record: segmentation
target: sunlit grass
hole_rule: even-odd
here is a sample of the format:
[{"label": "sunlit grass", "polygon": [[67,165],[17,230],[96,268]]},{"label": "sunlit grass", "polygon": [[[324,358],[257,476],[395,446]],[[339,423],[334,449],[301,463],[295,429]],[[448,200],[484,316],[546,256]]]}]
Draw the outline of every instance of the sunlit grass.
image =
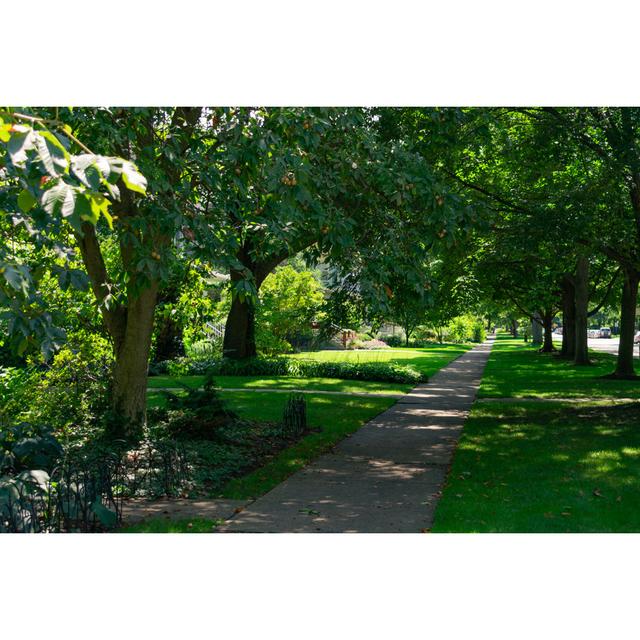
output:
[{"label": "sunlit grass", "polygon": [[290,357],[318,361],[368,363],[390,362],[412,366],[427,376],[431,375],[454,359],[472,348],[472,345],[454,344],[433,344],[435,345],[420,349],[406,348],[385,349],[373,350],[325,350],[295,354]]},{"label": "sunlit grass", "polygon": [[224,522],[223,520],[208,520],[196,518],[192,519],[175,520],[171,520],[163,518],[157,518],[144,521],[140,523],[123,527],[116,532],[119,533],[209,533],[214,532],[215,528]]},{"label": "sunlit grass", "polygon": [[[302,378],[278,376],[270,377],[248,376],[215,376],[215,382],[217,387],[236,389],[242,388],[251,389],[291,389],[314,390],[354,393],[366,393],[399,394],[405,393],[412,388],[411,384],[371,381],[346,380],[327,378]],[[179,388],[183,386],[194,388],[200,387],[204,382],[204,376],[175,376],[162,375],[149,378],[148,389],[169,388]]]},{"label": "sunlit grass", "polygon": [[[552,355],[542,354],[518,341],[503,337],[497,341],[485,371],[480,396],[542,398],[540,402],[476,403],[466,423],[443,494],[436,511],[433,532],[640,532],[640,402],[602,402],[605,397],[638,398],[640,389],[638,382],[606,380],[599,378],[613,369],[614,356],[594,352],[592,367],[577,367]],[[580,403],[544,402],[544,398],[555,397],[582,398]]]},{"label": "sunlit grass", "polygon": [[525,345],[522,340],[500,336],[493,347],[493,351],[485,370],[479,392],[479,397],[612,397],[633,398],[640,397],[640,382],[636,381],[606,379],[602,377],[612,372],[615,368],[615,355],[591,351],[590,356],[593,364],[589,366],[576,366],[570,361],[561,359],[555,354],[542,354],[529,345]]}]

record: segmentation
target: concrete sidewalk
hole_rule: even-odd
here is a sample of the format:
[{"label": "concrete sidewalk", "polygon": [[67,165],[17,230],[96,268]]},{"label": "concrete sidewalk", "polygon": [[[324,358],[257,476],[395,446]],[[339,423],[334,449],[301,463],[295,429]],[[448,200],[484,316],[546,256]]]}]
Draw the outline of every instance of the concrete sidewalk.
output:
[{"label": "concrete sidewalk", "polygon": [[473,403],[493,341],[491,339],[461,356],[431,378],[430,382],[419,386],[404,396],[393,406],[336,446],[332,453],[324,455],[248,506],[218,530],[230,532],[418,532],[431,527],[436,504],[464,422]]}]

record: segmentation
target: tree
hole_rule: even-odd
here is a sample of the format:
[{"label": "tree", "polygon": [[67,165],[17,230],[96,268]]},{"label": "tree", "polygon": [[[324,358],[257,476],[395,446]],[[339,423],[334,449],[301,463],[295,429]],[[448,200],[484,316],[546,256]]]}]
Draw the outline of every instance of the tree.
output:
[{"label": "tree", "polygon": [[[529,110],[531,116],[539,122],[547,134],[588,161],[592,168],[588,175],[587,188],[592,201],[597,205],[591,210],[599,216],[597,232],[586,238],[578,236],[577,241],[615,261],[620,268],[623,287],[621,302],[621,335],[616,369],[611,376],[619,378],[634,378],[633,352],[638,285],[640,281],[640,149],[638,142],[640,127],[640,109],[634,108],[594,107],[590,108],[550,108]],[[582,225],[589,220],[583,215]]]},{"label": "tree", "polygon": [[307,270],[298,271],[288,264],[278,268],[265,279],[260,291],[260,298],[256,313],[257,327],[257,344],[263,351],[268,343],[274,339],[289,348],[291,342],[300,337],[309,337],[311,333],[311,324],[313,320],[321,320],[319,313],[324,300],[322,286],[312,272]]},{"label": "tree", "polygon": [[224,111],[216,121],[220,141],[210,159],[219,169],[220,181],[200,184],[203,224],[207,224],[208,215],[224,214],[222,226],[227,246],[236,247],[229,265],[234,297],[226,324],[224,350],[227,357],[240,358],[256,355],[255,330],[257,294],[266,277],[284,260],[303,251],[311,262],[322,259],[339,266],[342,273],[359,272],[364,295],[378,298],[385,285],[401,274],[415,281],[421,280],[414,263],[438,240],[454,238],[468,211],[436,181],[424,159],[401,144],[386,144],[380,140],[371,114],[364,109],[320,109],[250,108]]},{"label": "tree", "polygon": [[[29,217],[37,219],[42,209],[47,212],[48,236],[53,247],[61,247],[66,254],[79,254],[114,351],[112,410],[116,417],[111,426],[112,436],[137,437],[146,418],[146,383],[149,352],[159,289],[168,276],[170,263],[179,248],[179,232],[189,233],[188,221],[194,213],[193,182],[206,165],[194,161],[202,159],[204,140],[194,136],[201,109],[80,109],[67,114],[65,129],[46,138],[52,166],[48,168],[35,154],[45,153],[39,139],[19,130],[19,146],[13,137],[5,141],[11,166],[16,168],[27,156],[50,171],[72,175],[86,192],[77,193],[58,175],[56,184],[45,183],[42,196],[32,182],[28,183],[34,199],[41,198],[40,205]],[[82,153],[72,166],[60,149],[79,147],[77,134],[99,152],[114,149],[122,157],[135,157],[150,186],[131,162],[98,154]],[[43,117],[31,116],[32,122],[40,129],[54,116],[46,110],[40,110]],[[24,212],[16,223],[28,231],[30,221]],[[116,250],[116,260],[107,261],[106,250]],[[15,118],[5,114],[9,134]],[[112,202],[100,190],[107,190]],[[148,191],[148,198],[139,197]]]}]

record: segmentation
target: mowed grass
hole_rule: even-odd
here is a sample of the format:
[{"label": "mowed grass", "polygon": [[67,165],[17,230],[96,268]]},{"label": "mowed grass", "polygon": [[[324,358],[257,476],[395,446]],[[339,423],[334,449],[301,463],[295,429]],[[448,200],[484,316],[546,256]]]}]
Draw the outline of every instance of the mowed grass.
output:
[{"label": "mowed grass", "polygon": [[[521,398],[520,402],[477,402],[466,422],[443,493],[435,514],[433,532],[640,532],[640,402],[607,402],[606,397],[635,398],[639,396],[640,386],[637,382],[608,380],[600,378],[614,368],[614,356],[593,352],[593,366],[577,367],[552,355],[539,353],[521,341],[502,336],[496,342],[486,368],[479,395],[486,397]],[[580,403],[544,402],[553,397],[581,398]],[[538,402],[526,401],[527,397],[542,399]]]},{"label": "mowed grass", "polygon": [[313,360],[323,362],[390,362],[412,366],[426,376],[431,376],[454,359],[471,349],[473,345],[459,344],[435,344],[425,348],[401,348],[370,350],[325,350],[300,353],[289,356],[293,358]]},{"label": "mowed grass", "polygon": [[[314,390],[355,393],[404,394],[413,387],[409,384],[323,378],[269,377],[250,376],[216,376],[214,379],[217,386],[221,388],[242,389],[289,389]],[[203,385],[205,376],[174,376],[162,375],[149,378],[148,389],[177,388],[184,386],[192,388],[197,388]]]},{"label": "mowed grass", "polygon": [[210,533],[214,531],[216,527],[224,522],[221,520],[209,520],[196,518],[192,519],[172,520],[156,518],[132,525],[121,527],[116,533]]},{"label": "mowed grass", "polygon": [[[392,398],[371,398],[306,394],[308,424],[314,431],[295,444],[281,451],[263,466],[249,474],[231,481],[218,497],[241,499],[255,498],[270,490],[289,476],[335,445],[346,436],[354,432],[364,424],[389,407],[396,401]],[[221,395],[227,402],[230,409],[247,419],[273,422],[281,420],[288,394],[221,391]],[[164,398],[161,392],[149,392],[149,406],[162,406]]]},{"label": "mowed grass", "polygon": [[500,335],[496,341],[489,361],[486,366],[478,396],[483,397],[514,397],[518,398],[531,397],[603,397],[640,398],[640,382],[636,381],[606,379],[602,377],[614,371],[616,357],[610,354],[592,351],[590,355],[593,365],[577,367],[570,361],[561,359],[555,354],[539,354],[536,348],[524,344],[522,340]]},{"label": "mowed grass", "polygon": [[570,405],[553,403],[491,404],[476,404],[465,426],[448,480],[435,514],[433,532],[639,532],[640,526],[640,403],[608,405]]}]

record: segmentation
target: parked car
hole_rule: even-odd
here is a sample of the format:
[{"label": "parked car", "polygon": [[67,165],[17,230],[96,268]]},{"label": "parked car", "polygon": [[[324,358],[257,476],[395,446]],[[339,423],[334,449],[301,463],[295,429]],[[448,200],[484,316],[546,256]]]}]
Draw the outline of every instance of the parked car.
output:
[{"label": "parked car", "polygon": [[640,331],[637,331],[635,334],[634,339],[634,343],[640,343]]},{"label": "parked car", "polygon": [[611,338],[611,329],[608,327],[601,327],[599,331],[600,332],[600,336],[598,337],[605,338]]}]

